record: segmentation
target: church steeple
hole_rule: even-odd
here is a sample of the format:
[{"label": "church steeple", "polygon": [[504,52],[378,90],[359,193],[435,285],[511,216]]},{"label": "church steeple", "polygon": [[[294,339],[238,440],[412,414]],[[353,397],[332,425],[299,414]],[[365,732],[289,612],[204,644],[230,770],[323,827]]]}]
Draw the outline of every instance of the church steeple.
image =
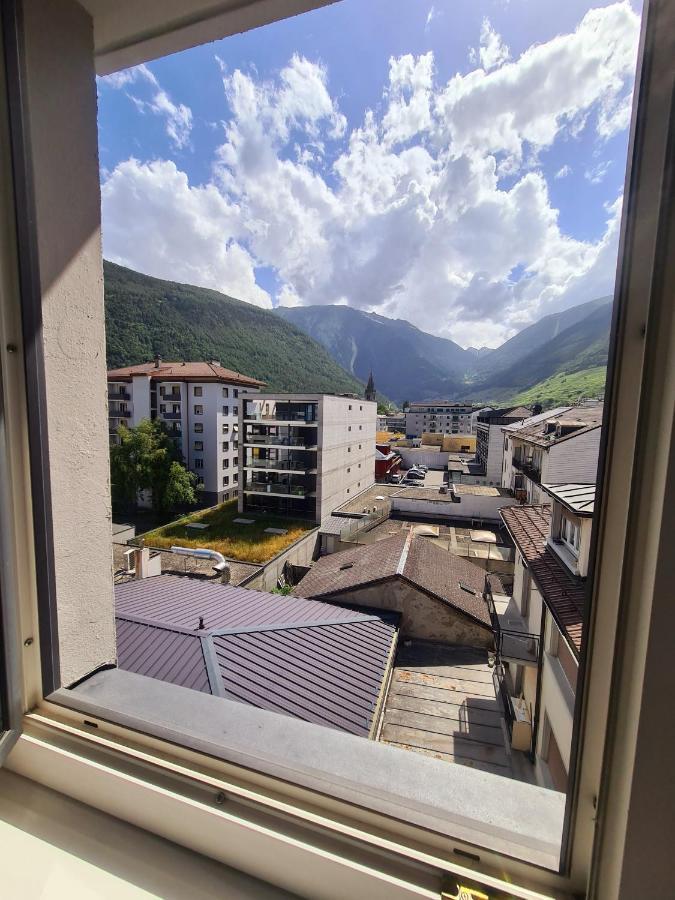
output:
[{"label": "church steeple", "polygon": [[365,399],[368,401],[376,401],[376,390],[375,388],[372,370],[371,369],[365,392]]}]

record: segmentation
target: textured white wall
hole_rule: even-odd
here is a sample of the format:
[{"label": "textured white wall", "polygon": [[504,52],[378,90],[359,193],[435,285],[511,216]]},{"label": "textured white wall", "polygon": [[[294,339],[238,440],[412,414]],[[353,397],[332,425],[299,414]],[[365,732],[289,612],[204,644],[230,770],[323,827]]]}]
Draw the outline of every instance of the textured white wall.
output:
[{"label": "textured white wall", "polygon": [[65,685],[115,658],[106,366],[95,85],[91,19],[74,0],[26,0],[24,7],[27,95],[36,202],[36,222],[42,295],[44,347],[56,588],[62,681]]}]

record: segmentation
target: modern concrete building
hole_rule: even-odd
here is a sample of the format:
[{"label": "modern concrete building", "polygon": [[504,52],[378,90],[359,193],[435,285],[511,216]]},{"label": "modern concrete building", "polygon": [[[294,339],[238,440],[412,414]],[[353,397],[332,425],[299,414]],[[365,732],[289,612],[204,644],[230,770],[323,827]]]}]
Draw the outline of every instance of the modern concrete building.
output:
[{"label": "modern concrete building", "polygon": [[484,411],[477,417],[476,426],[476,461],[483,466],[485,474],[485,480],[488,485],[502,485],[502,461],[504,448],[503,435],[500,427],[518,422],[530,416],[530,408],[522,407],[495,409]]},{"label": "modern concrete building", "polygon": [[471,432],[471,419],[473,411],[473,405],[446,401],[432,400],[410,404],[406,412],[406,437],[411,438],[421,437],[425,432],[447,434],[467,434]]},{"label": "modern concrete building", "polygon": [[542,487],[542,482],[552,483],[575,482],[594,485],[596,478],[603,411],[603,404],[599,402],[582,406],[562,407],[527,419],[522,422],[503,427],[502,486],[511,489],[521,501],[531,504],[548,502]]},{"label": "modern concrete building", "polygon": [[567,790],[578,665],[580,653],[595,490],[595,484],[548,484],[541,487],[550,506],[516,506],[502,511],[502,518],[516,546],[513,597],[496,599],[491,611],[498,656],[497,674],[503,681],[505,697],[517,698],[512,709],[521,708],[521,721],[529,722],[531,729],[531,750],[534,755],[537,778],[540,784],[561,791]]},{"label": "modern concrete building", "polygon": [[307,518],[319,523],[338,506],[373,483],[375,467],[376,403],[355,397],[320,394],[260,394],[253,398],[244,398],[239,411],[243,452],[241,456],[239,506],[241,512],[267,511],[277,514]]},{"label": "modern concrete building", "polygon": [[225,368],[216,362],[164,362],[158,357],[154,362],[108,371],[108,405],[110,442],[120,441],[116,431],[121,423],[132,427],[144,419],[158,419],[163,422],[180,447],[186,467],[197,476],[202,502],[212,505],[237,495],[239,474],[238,461],[238,442],[240,394],[258,391],[263,382]]}]

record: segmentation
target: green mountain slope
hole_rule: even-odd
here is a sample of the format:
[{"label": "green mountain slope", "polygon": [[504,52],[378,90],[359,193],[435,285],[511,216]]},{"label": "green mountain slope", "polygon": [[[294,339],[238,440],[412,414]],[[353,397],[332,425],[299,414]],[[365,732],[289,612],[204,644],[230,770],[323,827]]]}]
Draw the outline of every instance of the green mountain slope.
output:
[{"label": "green mountain slope", "polygon": [[555,337],[521,358],[512,365],[493,374],[471,388],[472,395],[480,399],[499,399],[517,394],[559,374],[568,375],[587,370],[606,366],[612,305],[609,301],[595,306],[589,315],[560,332]]},{"label": "green mountain slope", "polygon": [[396,401],[454,394],[462,388],[465,372],[475,366],[476,352],[467,351],[452,341],[425,333],[405,320],[393,319],[343,306],[279,307],[275,312],[321,343],[339,364],[362,380],[366,380],[372,368],[377,388]]},{"label": "green mountain slope", "polygon": [[150,361],[158,352],[165,360],[217,360],[224,366],[265,381],[270,390],[346,393],[363,393],[364,385],[337,364],[322,346],[292,324],[270,312],[211,290],[153,278],[105,261],[104,266],[107,348],[107,363],[110,368]]},{"label": "green mountain slope", "polygon": [[480,379],[485,379],[491,375],[508,369],[525,357],[555,339],[568,329],[583,321],[597,310],[611,305],[612,298],[608,296],[595,299],[564,311],[546,316],[532,325],[525,328],[499,347],[481,355],[476,362],[476,371]]},{"label": "green mountain slope", "polygon": [[604,393],[606,374],[606,366],[600,366],[580,370],[571,374],[559,373],[510,398],[508,402],[514,405],[526,405],[541,404],[545,409],[557,406],[573,403],[582,398],[598,397]]}]

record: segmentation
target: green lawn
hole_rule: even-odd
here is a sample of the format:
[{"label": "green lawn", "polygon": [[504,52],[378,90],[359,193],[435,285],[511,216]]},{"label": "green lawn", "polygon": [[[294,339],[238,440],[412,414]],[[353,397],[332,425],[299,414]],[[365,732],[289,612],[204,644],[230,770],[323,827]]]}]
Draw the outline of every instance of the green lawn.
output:
[{"label": "green lawn", "polygon": [[562,405],[571,404],[582,398],[593,398],[603,394],[605,385],[606,369],[603,365],[568,374],[562,373],[557,374],[541,382],[511,398],[510,403],[514,405],[541,403],[546,408]]},{"label": "green lawn", "polygon": [[[237,513],[237,500],[231,500],[211,509],[197,512],[143,535],[146,545],[161,548],[169,548],[173,545],[213,549],[230,558],[249,563],[264,563],[286,548],[314,526],[310,523],[269,516],[243,514]],[[189,532],[185,526],[192,521],[208,524],[209,528],[198,534]],[[287,529],[287,533],[283,535],[265,534],[264,529],[270,527]],[[255,521],[249,525],[233,523],[234,518],[251,518]]]}]

